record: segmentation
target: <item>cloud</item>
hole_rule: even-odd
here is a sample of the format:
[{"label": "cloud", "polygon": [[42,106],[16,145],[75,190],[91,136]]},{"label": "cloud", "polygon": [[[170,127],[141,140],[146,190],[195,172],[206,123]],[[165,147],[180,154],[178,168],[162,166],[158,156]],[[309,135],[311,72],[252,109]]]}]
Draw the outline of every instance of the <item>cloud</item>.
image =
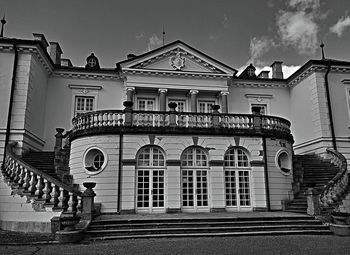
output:
[{"label": "cloud", "polygon": [[145,37],[144,33],[140,33],[136,35],[135,36],[136,40],[139,40]]},{"label": "cloud", "polygon": [[149,39],[148,47],[148,51],[150,51],[154,49],[162,46],[163,45],[163,41],[159,38],[158,37],[156,34],[153,34]]},{"label": "cloud", "polygon": [[271,49],[271,48],[276,46],[275,42],[271,39],[265,36],[264,36],[260,38],[254,37],[250,40],[250,48],[249,46],[250,54],[250,58],[247,64],[252,63],[255,65],[259,65],[260,66],[265,64],[264,62],[260,60],[261,57]]},{"label": "cloud", "polygon": [[219,37],[212,34],[210,34],[208,38],[210,39],[208,40],[217,40],[218,38]]},{"label": "cloud", "polygon": [[[282,65],[282,69],[285,80],[287,78],[300,68],[302,66],[289,65],[291,66],[286,65]],[[272,69],[271,67],[266,65],[267,66],[259,67],[255,66],[256,70],[255,72],[257,76],[258,75],[259,75],[261,71],[269,71],[269,78],[272,78]],[[238,73],[237,76],[239,76],[242,71],[248,66],[244,65],[238,69]]]},{"label": "cloud", "polygon": [[342,36],[342,35],[344,31],[347,27],[350,27],[350,16],[344,16],[338,20],[337,23],[330,27],[330,31],[337,34],[338,37]]},{"label": "cloud", "polygon": [[280,38],[283,45],[288,46],[292,46],[297,50],[299,54],[312,54],[316,52],[318,41],[318,36],[319,26],[317,22],[322,19],[325,18],[326,14],[320,12],[320,0],[290,0],[287,4],[288,10],[280,10],[277,15],[276,23],[278,28],[278,34]]},{"label": "cloud", "polygon": [[223,18],[221,23],[224,28],[227,28],[229,25],[229,20],[226,14],[224,14]]}]

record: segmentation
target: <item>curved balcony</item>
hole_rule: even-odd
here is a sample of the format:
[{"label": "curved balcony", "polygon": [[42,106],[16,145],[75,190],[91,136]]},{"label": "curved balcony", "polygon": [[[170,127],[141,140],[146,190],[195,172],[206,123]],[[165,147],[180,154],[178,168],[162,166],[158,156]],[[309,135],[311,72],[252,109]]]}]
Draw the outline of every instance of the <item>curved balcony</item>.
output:
[{"label": "curved balcony", "polygon": [[79,136],[97,133],[148,133],[188,134],[235,135],[260,136],[282,138],[293,140],[290,130],[290,123],[288,120],[274,116],[247,114],[223,114],[214,110],[211,114],[203,113],[181,112],[171,111],[167,112],[155,111],[135,111],[127,108],[124,110],[107,110],[90,112],[77,116],[72,120],[73,128],[70,134],[72,138]]}]

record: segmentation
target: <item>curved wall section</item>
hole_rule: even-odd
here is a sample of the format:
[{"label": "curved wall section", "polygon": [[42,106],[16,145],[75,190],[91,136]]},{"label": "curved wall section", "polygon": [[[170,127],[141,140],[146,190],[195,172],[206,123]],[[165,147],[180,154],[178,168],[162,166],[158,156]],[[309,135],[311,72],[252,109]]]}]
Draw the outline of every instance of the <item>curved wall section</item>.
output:
[{"label": "curved wall section", "polygon": [[[119,157],[119,135],[103,135],[99,136],[84,137],[73,140],[71,144],[71,150],[69,166],[70,166],[70,172],[73,176],[73,182],[80,185],[82,191],[83,189],[84,191],[83,182],[96,182],[96,186],[94,190],[96,194],[95,201],[97,203],[101,203],[102,205],[101,212],[117,212],[117,200]],[[107,161],[104,170],[94,175],[88,174],[88,172],[84,166],[84,154],[93,147],[98,148],[109,156],[105,160]]]}]

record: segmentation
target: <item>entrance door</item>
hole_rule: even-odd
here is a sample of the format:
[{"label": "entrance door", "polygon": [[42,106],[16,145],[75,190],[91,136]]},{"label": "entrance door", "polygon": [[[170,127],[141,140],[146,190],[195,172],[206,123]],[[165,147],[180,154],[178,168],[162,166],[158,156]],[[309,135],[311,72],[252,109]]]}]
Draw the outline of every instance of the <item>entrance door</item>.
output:
[{"label": "entrance door", "polygon": [[164,170],[145,170],[139,169],[137,172],[137,211],[146,213],[157,212],[165,212],[164,203]]},{"label": "entrance door", "polygon": [[182,203],[183,211],[209,211],[208,204],[208,193],[207,170],[182,170]]}]

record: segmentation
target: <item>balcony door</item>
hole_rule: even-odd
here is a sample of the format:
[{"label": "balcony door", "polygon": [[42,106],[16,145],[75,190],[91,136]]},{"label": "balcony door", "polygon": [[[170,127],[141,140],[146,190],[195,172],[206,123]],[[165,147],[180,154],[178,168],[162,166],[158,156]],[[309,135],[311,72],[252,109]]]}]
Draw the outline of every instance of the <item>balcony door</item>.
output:
[{"label": "balcony door", "polygon": [[137,173],[136,196],[136,211],[139,213],[161,213],[165,212],[165,164],[164,153],[158,148],[149,146],[144,148],[138,153],[137,160]]},{"label": "balcony door", "polygon": [[209,186],[207,154],[202,148],[198,147],[190,147],[183,152],[181,159],[181,168],[182,204],[182,211],[187,212],[209,212]]}]

